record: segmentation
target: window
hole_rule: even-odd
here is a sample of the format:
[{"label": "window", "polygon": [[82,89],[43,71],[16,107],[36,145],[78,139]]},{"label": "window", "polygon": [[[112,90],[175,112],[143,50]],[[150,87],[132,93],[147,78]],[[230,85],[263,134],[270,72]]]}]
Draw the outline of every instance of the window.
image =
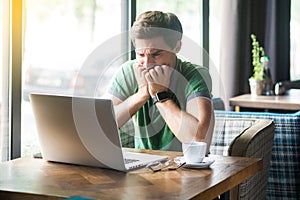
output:
[{"label": "window", "polygon": [[[103,44],[121,33],[121,1],[92,0],[88,1],[76,0],[46,0],[42,1],[30,0],[23,0],[24,22],[24,58],[22,67],[23,71],[23,90],[22,88],[23,99],[22,103],[21,152],[22,156],[39,152],[39,148],[33,114],[29,100],[29,93],[35,92],[56,94],[71,95],[73,94],[85,96],[100,95],[95,91],[97,85],[101,78],[107,80],[111,77],[110,70],[103,71],[106,73],[100,78],[97,73],[100,69],[104,67],[105,63],[101,61],[101,56],[105,57],[107,55],[98,55],[99,59],[93,68],[83,69],[83,64],[93,51]],[[115,49],[121,49],[121,45],[113,47]],[[113,66],[119,66],[120,62],[115,62]]]},{"label": "window", "polygon": [[[91,71],[86,73],[78,73],[81,65],[84,61],[95,48],[98,45],[121,33],[121,1],[115,1],[95,0],[91,1],[71,0],[67,1],[63,0],[52,0],[36,2],[35,0],[24,0],[25,6],[24,52],[23,75],[22,129],[22,155],[28,155],[37,152],[39,149],[34,123],[34,117],[32,113],[28,97],[29,92],[46,92],[64,94],[73,94],[86,95],[90,96],[94,91],[87,92],[85,85],[87,78],[90,82],[94,79],[96,85],[99,77],[92,77],[97,71]],[[193,2],[179,1],[161,1],[157,2],[149,1],[137,1],[137,14],[146,10],[164,10],[174,12],[181,20],[186,37],[201,46],[201,17],[201,0],[193,0]],[[113,65],[117,67],[121,64],[122,59],[117,58]],[[115,70],[110,70],[106,72],[111,75]]]},{"label": "window", "polygon": [[[101,95],[100,87],[95,87],[87,93],[86,81],[95,78],[93,83],[97,86],[107,81],[124,60],[128,59],[128,37],[124,38],[127,34],[123,34],[128,28],[129,20],[126,16],[130,16],[128,12],[129,2],[137,6],[137,13],[147,10],[162,10],[174,12],[180,19],[183,25],[184,35],[189,41],[202,47],[202,0],[194,0],[187,2],[179,0],[163,0],[158,2],[146,0],[127,1],[119,0],[110,1],[102,0],[46,0],[42,1],[30,0],[22,0],[18,1],[12,0],[0,0],[0,16],[1,24],[0,34],[7,34],[0,38],[0,46],[6,51],[1,51],[1,72],[8,70],[9,59],[3,59],[10,51],[9,41],[14,40],[14,38],[8,39],[7,44],[1,39],[12,36],[7,25],[7,33],[2,28],[10,22],[2,22],[8,16],[14,14],[14,10],[9,8],[12,3],[22,6],[23,28],[22,32],[23,36],[23,46],[19,45],[17,48],[23,53],[17,56],[22,60],[22,84],[17,84],[13,76],[11,81],[22,87],[22,98],[16,98],[17,104],[21,104],[21,117],[12,123],[20,125],[21,133],[14,142],[21,145],[21,155],[26,156],[40,151],[33,114],[30,104],[28,94],[32,92],[42,92],[68,95],[69,94],[89,95]],[[94,70],[98,71],[104,67],[109,65],[109,69],[105,70],[101,77],[95,77],[95,71],[84,70],[87,74],[82,73],[82,67],[88,58],[96,51],[99,46],[116,40],[119,45],[113,46],[123,55],[120,57],[115,57],[109,62],[106,60],[101,63],[101,57]],[[8,151],[10,145],[9,141],[11,136],[6,135],[6,138],[0,137],[1,147]],[[9,87],[5,84],[5,96],[8,97]],[[1,148],[0,153],[1,155],[6,154]],[[193,52],[193,55],[199,56],[198,52]],[[3,111],[3,102],[1,102],[1,110]],[[2,76],[9,77],[8,73]],[[3,136],[2,132],[3,127],[1,127],[1,136]],[[17,149],[17,157],[19,154],[19,149]],[[1,121],[3,121],[2,115],[2,111],[1,116]],[[11,9],[13,13],[8,13]],[[131,12],[131,16],[136,14]],[[0,76],[1,84],[3,80]],[[6,130],[7,134],[11,130]],[[15,149],[14,145],[10,148]],[[5,159],[9,159],[8,155]]]},{"label": "window", "polygon": [[213,89],[213,95],[216,97],[221,97],[225,99],[225,90],[223,86],[222,80],[220,78],[220,54],[221,32],[221,17],[220,19],[221,11],[221,5],[222,5],[220,0],[210,0],[209,3],[209,50],[210,64],[209,64],[211,76],[214,84],[212,85]]},{"label": "window", "polygon": [[297,0],[292,0],[291,3],[291,12],[290,31],[290,41],[291,39],[290,46],[290,79],[293,80],[300,80],[300,59],[299,61],[300,53],[300,15],[299,11],[300,7],[300,2]]},{"label": "window", "polygon": [[[209,3],[210,3],[209,8],[209,14],[210,12],[209,21],[209,48],[210,56],[215,66],[218,68],[220,65],[219,60],[220,62],[220,46],[221,30],[220,32],[221,27],[220,23],[221,21],[220,17],[221,11],[221,4],[220,0],[210,0]],[[216,70],[219,71],[219,70],[220,69]]]}]

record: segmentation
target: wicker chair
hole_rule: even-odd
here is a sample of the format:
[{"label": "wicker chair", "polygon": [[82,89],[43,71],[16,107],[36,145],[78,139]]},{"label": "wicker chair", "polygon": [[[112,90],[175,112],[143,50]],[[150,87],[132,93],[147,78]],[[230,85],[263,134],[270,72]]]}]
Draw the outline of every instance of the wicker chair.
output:
[{"label": "wicker chair", "polygon": [[300,199],[300,156],[300,110],[295,113],[283,113],[261,112],[244,112],[222,111],[215,111],[215,116],[223,118],[246,118],[265,119],[269,119],[273,121],[275,125],[274,142],[272,152],[272,157],[270,165],[270,171],[268,180],[267,195],[266,199],[270,199],[271,200],[276,199],[293,200]]},{"label": "wicker chair", "polygon": [[210,154],[213,154],[229,156],[254,157],[258,157],[263,159],[264,166],[262,171],[239,185],[239,187],[233,189],[228,193],[224,194],[222,197],[226,199],[228,198],[233,199],[249,199],[258,200],[266,198],[266,193],[271,155],[274,136],[274,124],[272,120],[261,119],[233,118],[216,117],[215,124],[215,128],[212,143],[210,149]]}]

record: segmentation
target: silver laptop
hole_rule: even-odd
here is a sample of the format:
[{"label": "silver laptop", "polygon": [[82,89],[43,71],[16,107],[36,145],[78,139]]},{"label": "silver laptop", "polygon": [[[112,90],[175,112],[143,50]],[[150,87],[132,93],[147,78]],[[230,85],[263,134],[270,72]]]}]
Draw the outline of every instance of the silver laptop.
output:
[{"label": "silver laptop", "polygon": [[30,99],[35,119],[43,158],[49,161],[59,162],[113,169],[121,171],[127,171],[140,168],[152,162],[166,160],[167,156],[154,155],[150,154],[129,152],[121,148],[120,137],[118,131],[113,108],[112,101],[107,99],[102,99],[82,97],[76,97],[40,94],[30,94]]}]

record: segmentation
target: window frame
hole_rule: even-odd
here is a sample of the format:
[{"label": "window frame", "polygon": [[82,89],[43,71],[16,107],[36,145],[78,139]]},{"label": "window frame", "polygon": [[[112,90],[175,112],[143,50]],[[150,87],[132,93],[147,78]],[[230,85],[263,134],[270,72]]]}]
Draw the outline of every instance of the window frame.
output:
[{"label": "window frame", "polygon": [[22,72],[22,50],[23,46],[22,29],[23,24],[22,22],[23,0],[12,0],[11,3],[11,48],[11,64],[10,75],[11,79],[9,79],[9,83],[11,90],[9,93],[9,111],[10,131],[9,129],[10,135],[10,156],[9,154],[10,159],[14,159],[20,157],[21,153],[21,108]]}]

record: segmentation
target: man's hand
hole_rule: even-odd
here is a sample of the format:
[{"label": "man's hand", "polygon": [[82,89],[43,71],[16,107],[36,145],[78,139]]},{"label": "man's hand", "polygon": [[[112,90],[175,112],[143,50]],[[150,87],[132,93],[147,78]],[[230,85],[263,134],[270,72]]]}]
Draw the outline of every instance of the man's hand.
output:
[{"label": "man's hand", "polygon": [[148,95],[149,97],[148,85],[147,81],[145,77],[145,76],[148,72],[148,70],[144,68],[142,64],[140,64],[136,63],[135,65],[134,63],[133,69],[134,67],[134,72],[138,85],[139,89],[138,90],[139,93],[140,91],[143,95],[147,96]]},{"label": "man's hand", "polygon": [[172,73],[174,69],[166,65],[158,65],[156,66],[148,71],[149,72],[145,74],[145,77],[148,83],[148,90],[150,94],[152,97],[156,95],[156,93],[163,91],[167,91],[169,87],[170,79]]}]

